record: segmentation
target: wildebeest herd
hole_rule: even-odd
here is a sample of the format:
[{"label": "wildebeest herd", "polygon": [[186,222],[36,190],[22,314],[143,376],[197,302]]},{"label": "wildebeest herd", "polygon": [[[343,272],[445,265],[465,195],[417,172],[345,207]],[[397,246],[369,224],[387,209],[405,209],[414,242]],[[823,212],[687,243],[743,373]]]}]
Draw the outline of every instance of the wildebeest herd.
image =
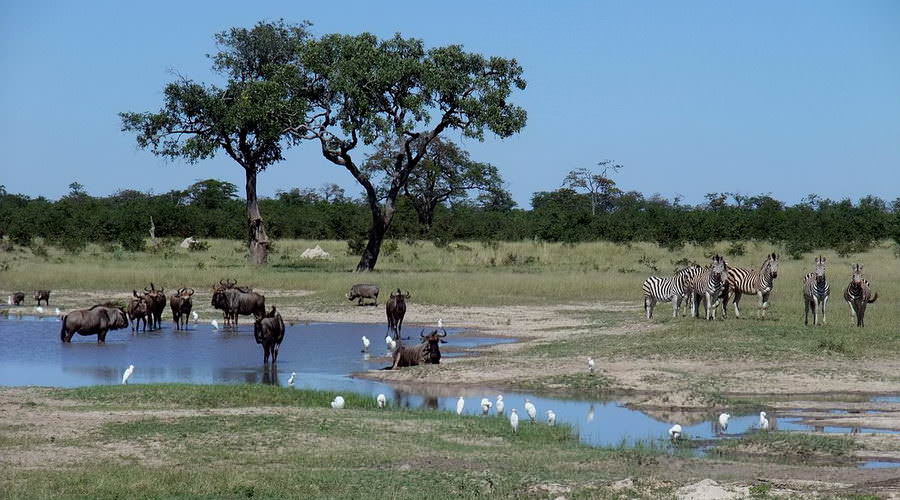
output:
[{"label": "wildebeest herd", "polygon": [[[69,344],[75,334],[85,336],[96,335],[98,344],[103,344],[109,331],[131,327],[132,333],[160,329],[167,300],[165,289],[152,283],[141,292],[134,289],[125,307],[111,302],[95,305],[90,308],[73,311],[61,316],[60,340]],[[285,335],[284,321],[274,306],[266,312],[265,296],[247,287],[237,285],[237,280],[219,280],[211,291],[211,306],[223,312],[224,327],[237,328],[239,316],[254,316],[254,339],[263,349],[264,364],[277,363],[278,351]],[[441,357],[439,343],[446,343],[447,333],[439,321],[439,329],[427,334],[422,330],[419,344],[405,345],[401,333],[406,311],[406,301],[411,298],[411,292],[398,289],[391,293],[385,306],[388,329],[386,344],[391,357],[390,369],[395,369],[423,364],[439,364]],[[175,330],[186,330],[190,319],[197,321],[198,315],[193,310],[194,288],[181,287],[168,297]],[[380,288],[373,284],[358,284],[352,286],[346,297],[362,306],[364,299],[372,300],[376,306]],[[38,290],[32,295],[37,304],[49,304],[50,290]],[[26,295],[18,291],[9,297],[9,305],[21,306]],[[211,324],[218,330],[218,322],[212,319]]]},{"label": "wildebeest herd", "polygon": [[[739,301],[744,294],[758,296],[758,316],[765,317],[769,307],[769,298],[778,276],[779,259],[776,253],[770,253],[757,269],[746,267],[732,267],[718,254],[712,257],[710,264],[705,267],[694,264],[679,270],[670,278],[651,276],[643,282],[645,316],[652,319],[654,306],[659,302],[673,302],[673,319],[684,304],[684,317],[689,305],[691,317],[699,317],[699,305],[704,305],[706,320],[716,319],[717,308],[721,306],[722,318],[726,320],[728,300],[732,296],[735,316],[740,317]],[[804,305],[804,324],[808,325],[810,311],[813,316],[813,325],[821,324],[825,324],[825,309],[830,293],[830,287],[825,274],[825,257],[815,257],[815,270],[805,275],[802,281],[802,294]],[[870,282],[862,277],[863,265],[854,263],[849,282],[844,289],[843,298],[848,303],[852,322],[859,327],[863,327],[866,307],[877,300],[878,294],[872,291]]]}]

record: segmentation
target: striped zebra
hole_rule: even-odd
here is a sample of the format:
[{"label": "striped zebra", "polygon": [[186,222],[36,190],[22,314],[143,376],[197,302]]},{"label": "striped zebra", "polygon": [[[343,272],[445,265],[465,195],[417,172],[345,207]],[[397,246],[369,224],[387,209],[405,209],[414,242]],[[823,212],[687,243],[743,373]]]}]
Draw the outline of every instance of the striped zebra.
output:
[{"label": "striped zebra", "polygon": [[724,278],[727,276],[727,267],[723,257],[717,255],[712,259],[712,263],[694,278],[691,291],[691,313],[692,317],[699,317],[699,305],[701,298],[705,298],[706,320],[715,319],[715,308],[722,291]]},{"label": "striped zebra", "polygon": [[757,316],[764,317],[769,307],[769,296],[773,288],[778,272],[778,261],[776,253],[770,253],[758,270],[738,267],[729,267],[727,271],[727,282],[723,290],[722,297],[723,317],[727,317],[727,308],[728,298],[730,291],[734,296],[733,301],[736,318],[740,318],[739,302],[743,294],[753,294],[759,296],[759,305],[757,311]]},{"label": "striped zebra", "polygon": [[870,283],[862,277],[863,266],[860,264],[853,265],[853,273],[850,282],[844,292],[844,299],[849,304],[850,310],[851,322],[856,319],[856,326],[860,327],[864,327],[864,317],[867,304],[873,303],[878,299],[878,294],[871,291]]},{"label": "striped zebra", "polygon": [[830,287],[827,281],[825,273],[825,263],[826,259],[822,256],[815,258],[815,271],[807,274],[804,279],[804,287],[803,291],[805,312],[804,315],[804,325],[808,325],[808,316],[811,309],[814,317],[814,326],[818,326],[818,313],[821,308],[822,325],[826,325],[826,306],[830,293]]},{"label": "striped zebra", "polygon": [[672,278],[666,278],[651,276],[644,281],[642,287],[644,294],[644,306],[646,318],[651,320],[654,308],[657,302],[673,302],[673,318],[677,317],[677,313],[683,302],[686,304],[687,295],[692,285],[693,278],[701,272],[701,266],[695,264],[676,272]]}]

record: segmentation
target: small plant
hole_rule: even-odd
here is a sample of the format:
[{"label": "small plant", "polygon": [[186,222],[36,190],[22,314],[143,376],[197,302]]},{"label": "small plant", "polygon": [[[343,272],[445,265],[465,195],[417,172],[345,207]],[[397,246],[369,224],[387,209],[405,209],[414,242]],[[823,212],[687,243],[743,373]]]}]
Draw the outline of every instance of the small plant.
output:
[{"label": "small plant", "polygon": [[351,256],[361,256],[365,249],[367,243],[365,237],[361,235],[357,235],[357,236],[347,240],[347,254]]},{"label": "small plant", "polygon": [[444,237],[440,236],[435,236],[432,240],[434,246],[437,248],[447,249],[447,250],[451,251],[454,249],[449,248],[450,240]]},{"label": "small plant", "polygon": [[203,270],[206,268],[206,264],[202,261],[198,261],[196,265],[197,269],[199,270]]},{"label": "small plant", "polygon": [[499,247],[499,242],[495,240],[486,240],[481,242],[481,244],[484,249],[496,251]]},{"label": "small plant", "polygon": [[505,266],[513,265],[517,265],[519,263],[519,259],[518,255],[510,252],[505,255],[500,263]]},{"label": "small plant", "polygon": [[203,252],[208,251],[210,246],[207,241],[197,240],[193,240],[189,242],[188,249],[191,252]]},{"label": "small plant", "polygon": [[381,251],[385,256],[389,256],[395,254],[398,250],[399,246],[396,240],[387,240],[383,242],[381,247]]},{"label": "small plant", "polygon": [[34,256],[44,258],[48,258],[49,256],[47,249],[43,244],[36,244],[31,247],[32,252]]},{"label": "small plant", "polygon": [[637,271],[636,270],[632,268],[626,268],[622,267],[617,269],[617,272],[625,274],[633,273]]},{"label": "small plant", "polygon": [[843,340],[839,341],[828,339],[823,339],[818,342],[817,349],[830,352],[843,354],[847,353],[847,349]]},{"label": "small plant", "polygon": [[10,263],[7,261],[2,261],[4,262],[0,262],[0,272],[5,272],[10,270]]},{"label": "small plant", "polygon": [[638,260],[638,264],[644,265],[652,272],[659,272],[659,269],[656,264],[657,260],[649,257],[646,255],[642,255],[642,257]]},{"label": "small plant", "polygon": [[749,490],[750,497],[756,499],[761,499],[768,498],[771,490],[771,485],[767,484],[758,484],[750,487]]},{"label": "small plant", "polygon": [[734,257],[743,256],[745,253],[745,247],[743,242],[736,242],[731,243],[729,247],[725,251],[726,255],[730,257]]}]

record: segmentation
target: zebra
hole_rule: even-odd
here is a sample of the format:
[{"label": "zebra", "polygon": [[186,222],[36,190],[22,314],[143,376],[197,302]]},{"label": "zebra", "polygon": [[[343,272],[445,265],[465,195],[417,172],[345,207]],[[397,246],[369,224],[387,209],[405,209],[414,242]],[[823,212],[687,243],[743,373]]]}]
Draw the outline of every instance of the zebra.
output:
[{"label": "zebra", "polygon": [[715,308],[721,293],[723,285],[723,276],[727,274],[727,268],[724,258],[717,254],[712,260],[712,263],[704,269],[701,273],[696,275],[692,283],[691,298],[691,311],[692,317],[699,317],[699,303],[701,298],[705,297],[706,320],[715,319]]},{"label": "zebra", "polygon": [[702,270],[701,266],[695,264],[676,272],[672,278],[666,278],[651,276],[644,281],[642,287],[644,294],[644,307],[647,320],[652,318],[653,310],[657,302],[673,302],[673,318],[677,317],[677,313],[683,303],[687,298],[693,278]]},{"label": "zebra", "polygon": [[808,325],[808,315],[811,309],[814,317],[814,326],[818,326],[818,312],[821,307],[821,325],[826,325],[826,306],[830,293],[830,288],[825,275],[825,265],[826,259],[822,256],[815,258],[815,271],[807,274],[804,279],[804,286],[803,291],[805,312],[804,315],[804,325]]},{"label": "zebra", "polygon": [[740,319],[739,302],[743,294],[756,294],[759,298],[759,305],[757,311],[757,316],[765,317],[769,304],[769,297],[778,274],[778,259],[776,253],[770,253],[762,264],[759,270],[737,267],[729,267],[727,271],[727,282],[723,288],[722,297],[723,317],[727,317],[727,307],[729,291],[733,291],[734,297],[733,302],[736,317]]},{"label": "zebra", "polygon": [[853,265],[853,273],[850,282],[844,292],[844,300],[848,303],[850,310],[851,324],[855,318],[857,327],[864,327],[864,317],[867,304],[873,303],[878,299],[878,294],[871,291],[870,283],[862,277],[863,266],[860,264]]}]

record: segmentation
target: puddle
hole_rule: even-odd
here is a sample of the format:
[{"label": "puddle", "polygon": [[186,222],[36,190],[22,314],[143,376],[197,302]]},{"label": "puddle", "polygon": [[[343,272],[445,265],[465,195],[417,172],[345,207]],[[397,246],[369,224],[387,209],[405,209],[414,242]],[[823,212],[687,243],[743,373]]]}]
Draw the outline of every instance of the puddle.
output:
[{"label": "puddle", "polygon": [[858,468],[866,469],[889,468],[895,468],[900,467],[900,462],[888,461],[870,460],[872,461],[865,461],[860,464]]},{"label": "puddle", "polygon": [[[360,393],[373,396],[384,392],[392,405],[455,411],[458,396],[465,399],[464,414],[481,415],[480,400],[485,397],[495,404],[498,391],[489,389],[441,387],[440,393],[429,393],[348,376],[352,373],[383,368],[389,364],[384,341],[386,330],[384,325],[332,323],[297,323],[288,325],[276,371],[264,370],[262,362],[262,350],[252,339],[252,326],[246,322],[235,331],[216,330],[208,324],[191,325],[187,332],[175,332],[166,321],[161,331],[133,334],[127,329],[109,332],[106,345],[96,345],[96,336],[76,336],[70,345],[59,341],[59,320],[50,317],[41,319],[0,319],[0,385],[18,386],[31,385],[67,387],[119,383],[123,369],[130,364],[137,366],[131,383],[259,383],[286,385],[291,372],[297,372],[295,387]],[[758,414],[733,415],[726,434],[720,434],[713,419],[692,424],[657,419],[652,413],[626,408],[617,400],[575,400],[512,392],[503,392],[507,416],[510,408],[517,408],[523,423],[528,418],[523,408],[526,396],[536,405],[539,421],[546,421],[546,410],[554,410],[558,421],[572,425],[582,442],[592,445],[617,446],[655,441],[665,446],[668,428],[675,423],[681,423],[685,434],[693,439],[712,442],[717,439],[737,437],[756,430]],[[890,430],[826,426],[818,427],[804,420],[801,411],[792,412],[790,417],[770,418],[777,429],[844,434],[852,432],[899,433]],[[514,339],[477,337],[457,330],[449,330],[446,356],[459,356],[472,347],[515,341]],[[864,467],[898,467],[894,462],[866,461]],[[371,341],[370,354],[362,353],[361,335],[366,335]],[[403,333],[417,339],[418,329],[410,326]]]}]

